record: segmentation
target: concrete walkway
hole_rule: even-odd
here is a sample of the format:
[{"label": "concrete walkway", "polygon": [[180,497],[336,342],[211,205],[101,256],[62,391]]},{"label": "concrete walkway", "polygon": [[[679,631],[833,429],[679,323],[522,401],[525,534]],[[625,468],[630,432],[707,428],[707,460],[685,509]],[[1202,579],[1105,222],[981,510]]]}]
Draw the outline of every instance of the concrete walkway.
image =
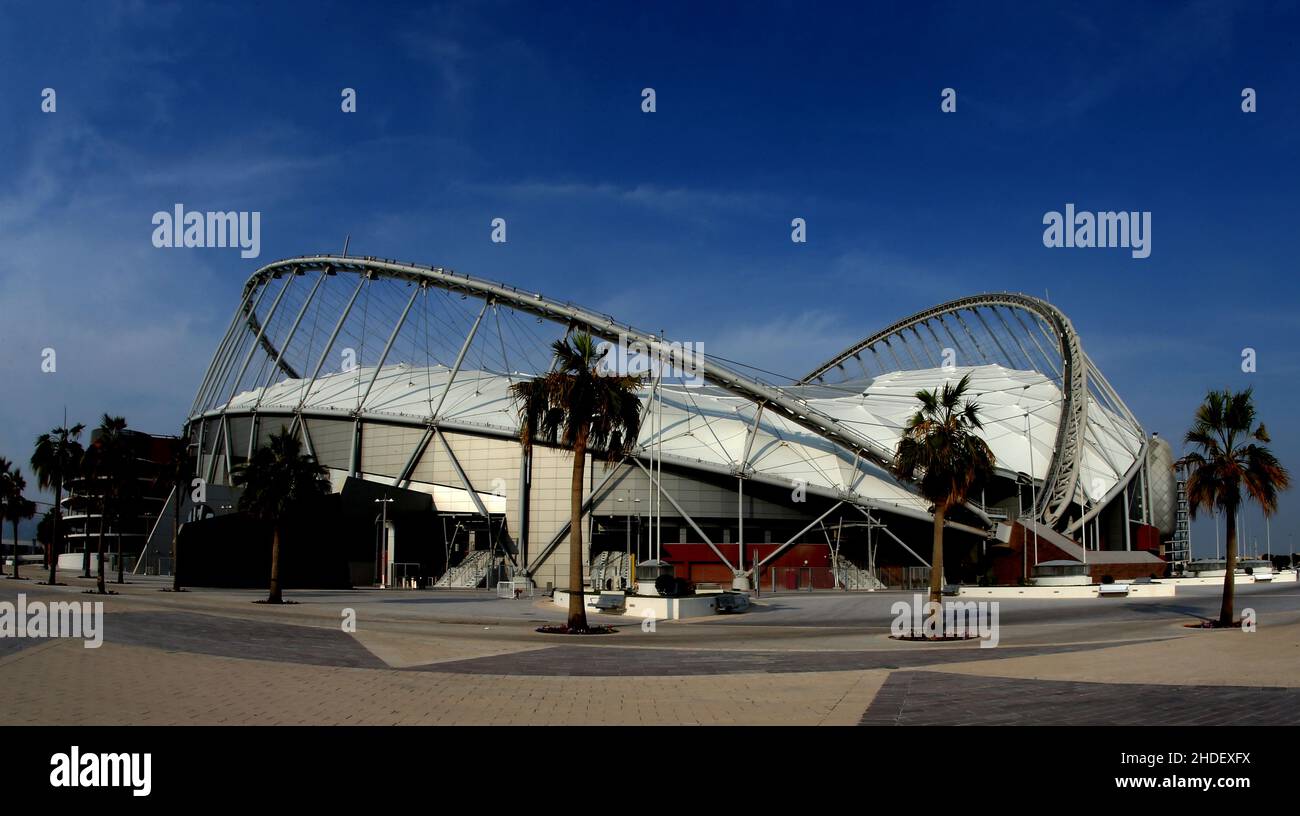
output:
[{"label": "concrete walkway", "polygon": [[[503,600],[488,592],[375,591],[289,591],[293,605],[270,607],[253,603],[263,592],[201,589],[179,594],[161,592],[166,581],[137,577],[107,599],[82,593],[94,583],[63,575],[69,586],[51,588],[0,578],[0,600],[105,601],[105,645],[89,650],[76,640],[0,640],[0,682],[7,690],[0,723],[187,723],[838,724],[1197,722],[1300,724],[1300,589],[1294,584],[1238,588],[1238,606],[1257,611],[1258,632],[1201,632],[1182,624],[1216,614],[1217,590],[1182,592],[1176,599],[1001,602],[999,647],[981,650],[977,640],[939,645],[889,640],[890,606],[913,593],[823,594],[763,597],[754,613],[688,622],[659,622],[647,632],[638,620],[612,619],[618,634],[578,639],[536,634],[535,626],[564,617],[548,600]],[[343,631],[344,615],[355,617],[356,632]]]}]

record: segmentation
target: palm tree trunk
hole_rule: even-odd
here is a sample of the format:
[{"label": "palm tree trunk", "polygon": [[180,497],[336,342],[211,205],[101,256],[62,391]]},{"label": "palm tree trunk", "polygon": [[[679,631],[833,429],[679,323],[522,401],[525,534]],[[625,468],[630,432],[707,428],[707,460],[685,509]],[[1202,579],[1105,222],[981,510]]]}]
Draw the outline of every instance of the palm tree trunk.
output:
[{"label": "palm tree trunk", "polygon": [[930,591],[929,600],[934,603],[942,604],[943,570],[943,541],[944,519],[946,512],[946,505],[936,504],[934,512],[933,531],[933,543],[930,579]]},{"label": "palm tree trunk", "polygon": [[583,555],[582,510],[585,475],[585,456],[587,444],[588,429],[585,425],[579,430],[574,448],[574,463],[571,487],[571,519],[569,565],[569,601],[567,625],[571,632],[586,630],[588,625],[585,613],[585,598],[583,592]]},{"label": "palm tree trunk", "polygon": [[178,543],[182,495],[179,481],[175,486],[175,494],[172,545],[172,562],[171,567],[173,575],[173,592],[181,592],[178,567]]},{"label": "palm tree trunk", "polygon": [[55,513],[52,528],[51,544],[47,550],[48,570],[48,578],[47,585],[54,586],[57,581],[57,563],[58,559],[61,513],[62,481],[62,475],[60,474],[56,477],[55,492]]},{"label": "palm tree trunk", "polygon": [[[0,534],[0,575],[4,575],[3,564],[3,547],[2,534]],[[17,531],[17,525],[15,520],[14,548],[15,554],[15,569],[17,562],[17,548],[18,544]],[[2,527],[3,517],[0,517],[0,533],[2,533]]]},{"label": "palm tree trunk", "polygon": [[273,530],[272,557],[270,584],[267,603],[276,604],[282,603],[282,595],[280,583],[280,531],[278,523]]},{"label": "palm tree trunk", "polygon": [[1218,623],[1219,627],[1229,627],[1233,626],[1235,593],[1235,569],[1237,561],[1237,545],[1236,508],[1231,507],[1226,510],[1227,533],[1226,556],[1226,568],[1220,613]]},{"label": "palm tree trunk", "polygon": [[90,545],[87,537],[83,537],[83,572],[82,577],[88,579],[92,577],[90,572],[91,564]]},{"label": "palm tree trunk", "polygon": [[104,569],[105,565],[105,547],[104,520],[107,514],[105,504],[101,502],[101,510],[97,544],[97,592],[100,594],[107,594],[105,583]]},{"label": "palm tree trunk", "polygon": [[124,584],[124,565],[122,544],[121,521],[119,518],[117,527],[116,540],[117,564],[118,568],[117,581],[118,584]]},{"label": "palm tree trunk", "polygon": [[14,537],[14,542],[13,546],[14,558],[13,572],[12,579],[19,579],[19,557],[18,534],[18,518],[13,519]]}]

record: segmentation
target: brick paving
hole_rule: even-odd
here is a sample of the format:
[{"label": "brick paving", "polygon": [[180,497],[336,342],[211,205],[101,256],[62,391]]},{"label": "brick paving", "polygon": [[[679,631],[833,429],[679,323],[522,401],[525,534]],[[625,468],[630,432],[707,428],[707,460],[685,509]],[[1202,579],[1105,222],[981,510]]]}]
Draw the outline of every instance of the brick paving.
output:
[{"label": "brick paving", "polygon": [[915,651],[908,648],[873,651],[753,651],[581,646],[557,646],[546,649],[453,661],[414,669],[451,673],[540,676],[663,676],[722,675],[760,672],[765,673],[816,672],[886,669],[986,660],[996,657],[1033,656],[1084,651],[1113,645],[1106,642],[1049,646],[1007,647],[987,650],[971,647],[935,649],[919,643]]},{"label": "brick paving", "polygon": [[[142,585],[106,602],[105,641],[100,649],[86,649],[76,640],[0,639],[0,688],[7,688],[0,724],[264,723],[373,724],[1144,724],[1300,724],[1300,626],[1293,593],[1257,594],[1252,603],[1270,602],[1259,633],[1189,634],[1171,609],[1141,608],[1149,623],[1105,607],[1082,628],[1065,620],[1004,626],[1003,645],[989,650],[970,644],[898,644],[873,633],[841,634],[854,627],[737,627],[664,624],[654,641],[621,635],[577,641],[534,634],[531,606],[507,620],[499,606],[479,602],[483,616],[451,625],[444,615],[376,614],[377,603],[360,610],[366,628],[356,636],[340,631],[337,604],[371,602],[363,592],[273,609],[250,605],[247,594],[171,596]],[[80,595],[73,587],[60,592],[38,591],[44,597]],[[468,615],[474,604],[458,603],[454,616]],[[1242,687],[1252,681],[1272,688]]]},{"label": "brick paving", "polygon": [[169,651],[313,665],[364,668],[386,668],[386,664],[347,634],[340,630],[181,612],[124,612],[105,615],[105,641]]},{"label": "brick paving", "polygon": [[974,676],[922,671],[899,671],[891,673],[860,720],[861,725],[1183,725],[1300,725],[1300,688],[1226,686],[1178,686],[1147,684],[1118,684]]}]

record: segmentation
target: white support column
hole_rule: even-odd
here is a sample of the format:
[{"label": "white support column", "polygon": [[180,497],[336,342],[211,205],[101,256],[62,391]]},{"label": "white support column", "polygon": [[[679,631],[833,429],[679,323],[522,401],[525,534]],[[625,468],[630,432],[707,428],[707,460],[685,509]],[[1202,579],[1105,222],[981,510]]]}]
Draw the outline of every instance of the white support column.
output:
[{"label": "white support column", "polygon": [[679,505],[669,492],[661,489],[659,481],[652,472],[641,463],[639,459],[634,459],[636,463],[651,480],[652,487],[656,489],[659,496],[667,500],[682,517],[703,540],[718,557],[734,574],[736,570],[736,566],[730,562],[714,543],[703,531],[690,515]]},{"label": "white support column", "polygon": [[356,300],[365,285],[369,280],[369,276],[361,275],[358,284],[344,308],[322,351],[321,355],[306,386],[298,403],[297,410],[300,413],[310,395],[312,388],[331,351],[334,344]]},{"label": "white support column", "polygon": [[398,336],[402,327],[417,296],[422,289],[422,286],[413,286],[412,294],[393,329],[382,351],[368,384],[357,405],[357,411],[362,411],[384,364],[393,344]]},{"label": "white support column", "polygon": [[461,367],[465,356],[475,336],[491,300],[484,300],[484,304],[476,318],[459,351],[453,367],[449,374],[447,382],[444,387],[437,404],[430,414],[435,422],[439,416],[444,402]]},{"label": "white support column", "polygon": [[434,430],[442,448],[446,454],[464,488],[469,495],[478,512],[485,518],[490,518],[489,513],[471,482],[461,466],[444,434]]},{"label": "white support column", "polygon": [[844,504],[842,500],[837,502],[793,536],[751,567],[750,574],[758,574],[762,568],[785,552],[804,534],[822,522],[822,520]]},{"label": "white support column", "polygon": [[411,481],[411,477],[415,468],[418,464],[428,446],[434,432],[432,426],[427,426],[421,438],[413,450],[402,470],[392,482],[393,487],[404,487]]},{"label": "white support column", "polygon": [[878,524],[878,529],[882,530],[904,549],[911,554],[926,567],[931,567],[931,564],[923,558],[905,543],[884,524],[875,520],[868,511],[859,505],[852,505],[870,521]]}]

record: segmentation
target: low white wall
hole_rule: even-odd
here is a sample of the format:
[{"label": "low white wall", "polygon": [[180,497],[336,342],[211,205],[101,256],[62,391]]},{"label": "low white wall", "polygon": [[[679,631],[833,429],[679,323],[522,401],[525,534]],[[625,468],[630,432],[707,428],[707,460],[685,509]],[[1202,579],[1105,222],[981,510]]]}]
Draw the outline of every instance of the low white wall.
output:
[{"label": "low white wall", "polygon": [[[1192,577],[1161,579],[1162,583],[1169,583],[1175,585],[1223,585],[1225,575],[1221,574],[1216,577]],[[1257,582],[1259,583],[1278,583],[1297,582],[1297,573],[1293,569],[1279,572],[1273,572],[1271,580]],[[1250,576],[1239,574],[1235,576],[1234,583],[1241,584],[1256,583],[1255,575]]]},{"label": "low white wall", "polygon": [[[1026,598],[1041,599],[1045,598],[1076,599],[1100,597],[1100,585],[1083,586],[1001,587],[961,587],[958,595],[962,597],[1013,598]],[[1165,582],[1148,584],[1127,584],[1129,589],[1127,597],[1173,597],[1176,593],[1176,587]],[[1115,584],[1122,585],[1123,581]]]},{"label": "low white wall", "polygon": [[[659,596],[638,596],[626,596],[626,606],[622,616],[640,619],[651,613],[656,620],[674,620],[701,617],[710,617],[717,614],[716,609],[715,595],[707,595],[678,598],[670,598]],[[588,613],[607,615],[612,613],[596,610],[595,604],[599,598],[599,594],[589,594],[584,597]],[[564,608],[568,607],[569,593],[557,589],[553,596],[553,603]]]}]

